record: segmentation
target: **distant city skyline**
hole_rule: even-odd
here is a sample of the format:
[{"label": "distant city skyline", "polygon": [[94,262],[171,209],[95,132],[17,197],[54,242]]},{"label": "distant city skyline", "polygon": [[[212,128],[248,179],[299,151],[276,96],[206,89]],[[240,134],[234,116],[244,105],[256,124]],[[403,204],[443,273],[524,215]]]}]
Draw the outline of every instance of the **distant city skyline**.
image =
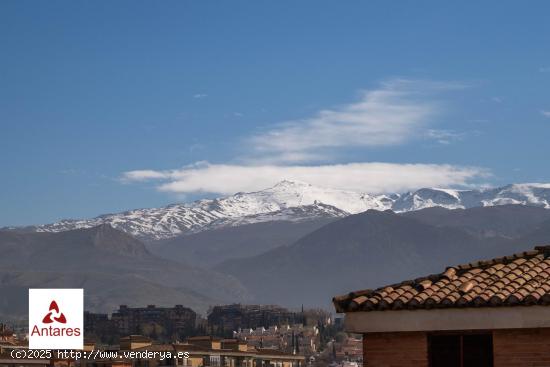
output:
[{"label": "distant city skyline", "polygon": [[526,4],[509,1],[453,4],[436,2],[398,3],[302,1],[256,2],[234,1],[225,3],[181,1],[150,3],[123,1],[112,3],[76,2],[32,3],[5,1],[0,4],[0,35],[2,42],[0,102],[2,184],[0,192],[0,226],[48,223],[64,218],[88,218],[103,214],[266,188],[284,179],[305,181],[315,185],[377,193],[412,190],[422,187],[470,188],[529,182],[550,182],[548,167],[550,129],[550,54],[548,13],[550,4],[541,0]]}]

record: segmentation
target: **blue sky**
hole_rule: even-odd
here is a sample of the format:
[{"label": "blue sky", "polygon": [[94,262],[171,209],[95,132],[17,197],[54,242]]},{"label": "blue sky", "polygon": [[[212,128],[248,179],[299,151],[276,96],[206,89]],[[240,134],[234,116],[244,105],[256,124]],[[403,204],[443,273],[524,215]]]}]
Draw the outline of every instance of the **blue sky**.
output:
[{"label": "blue sky", "polygon": [[550,3],[543,1],[495,1],[456,3],[433,1],[412,2],[322,1],[115,1],[1,1],[0,6],[0,161],[2,169],[0,226],[49,222],[63,218],[89,217],[105,213],[260,188],[282,178],[302,179],[341,188],[374,191],[405,190],[424,185],[466,187],[523,182],[550,182],[548,166],[550,127]]}]

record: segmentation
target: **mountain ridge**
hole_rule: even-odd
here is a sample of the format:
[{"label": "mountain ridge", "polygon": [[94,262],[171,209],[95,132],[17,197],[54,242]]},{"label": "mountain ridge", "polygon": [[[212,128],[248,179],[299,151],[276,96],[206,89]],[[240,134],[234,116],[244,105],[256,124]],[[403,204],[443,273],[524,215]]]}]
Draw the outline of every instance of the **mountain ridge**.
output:
[{"label": "mountain ridge", "polygon": [[161,258],[148,251],[143,243],[128,234],[113,228],[108,223],[99,226],[56,233],[32,232],[0,231],[0,290],[3,300],[0,304],[0,315],[20,313],[24,313],[24,309],[12,308],[21,289],[36,288],[85,288],[88,308],[95,311],[106,311],[120,304],[157,304],[170,305],[183,303],[200,312],[205,312],[210,304],[218,302],[231,302],[246,301],[248,293],[239,282],[230,276],[206,269]]},{"label": "mountain ridge", "polygon": [[439,227],[388,211],[369,210],[328,224],[312,232],[290,245],[276,248],[256,256],[225,261],[215,266],[214,270],[232,275],[241,281],[258,302],[270,303],[282,297],[288,300],[291,306],[299,306],[294,299],[309,305],[326,305],[334,294],[343,294],[346,290],[367,288],[411,278],[422,272],[434,273],[451,264],[459,264],[495,256],[522,248],[516,241],[502,238],[481,238],[468,233],[461,228]]},{"label": "mountain ridge", "polygon": [[[199,232],[210,229],[246,224],[280,220],[283,212],[285,220],[297,222],[319,218],[321,216],[336,218],[359,213],[371,209],[383,211],[389,209],[395,212],[407,212],[432,207],[439,206],[449,209],[460,209],[511,204],[517,204],[550,208],[550,184],[532,183],[514,184],[493,188],[462,190],[435,188],[422,188],[418,190],[401,194],[371,194],[359,192],[318,187],[302,182],[284,180],[269,189],[246,193],[238,193],[225,197],[213,199],[204,199],[184,204],[173,204],[160,208],[138,209],[79,220],[70,219],[47,224],[29,227],[28,230],[40,232],[57,232],[92,227],[105,223],[145,241],[159,240]],[[300,211],[289,209],[293,208],[304,208]]]}]

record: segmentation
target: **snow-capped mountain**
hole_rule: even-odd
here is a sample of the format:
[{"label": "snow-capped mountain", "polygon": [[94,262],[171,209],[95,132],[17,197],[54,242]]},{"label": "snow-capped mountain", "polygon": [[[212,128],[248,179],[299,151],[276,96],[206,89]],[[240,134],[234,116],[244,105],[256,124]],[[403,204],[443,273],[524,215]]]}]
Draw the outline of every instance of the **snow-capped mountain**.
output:
[{"label": "snow-capped mountain", "polygon": [[391,209],[397,212],[412,211],[435,206],[441,206],[449,209],[468,208],[482,206],[490,206],[512,204],[526,205],[543,207],[549,209],[550,207],[550,184],[543,184],[533,183],[531,184],[514,184],[496,188],[491,188],[475,190],[458,190],[431,188],[426,188],[400,195],[397,198],[393,203]]},{"label": "snow-capped mountain", "polygon": [[538,206],[550,209],[550,184],[517,184],[496,188],[473,190],[456,190],[432,188],[426,188],[404,194],[374,195],[358,192],[316,187],[306,183],[291,181],[283,181],[268,189],[249,193],[239,193],[224,198],[201,200],[187,204],[175,204],[160,208],[138,209],[120,213],[103,215],[92,219],[74,220],[65,220],[35,227],[36,231],[58,232],[72,229],[92,227],[107,222],[114,227],[142,239],[152,240],[168,238],[187,233],[194,233],[207,229],[278,220],[299,221],[322,217],[340,217],[365,211],[369,209],[382,210],[390,209],[399,212],[418,210],[427,207],[440,206],[451,209],[510,204],[518,204]]},{"label": "snow-capped mountain", "polygon": [[289,207],[279,210],[271,212],[257,214],[234,218],[225,218],[208,225],[208,229],[231,226],[238,226],[260,222],[281,221],[293,221],[293,222],[311,219],[330,218],[342,218],[348,216],[349,213],[335,207],[318,202],[313,204],[293,207]]},{"label": "snow-capped mountain", "polygon": [[246,193],[239,193],[224,198],[201,200],[187,204],[175,204],[160,208],[138,209],[120,213],[103,215],[92,219],[74,220],[64,220],[51,224],[37,226],[35,230],[56,232],[72,229],[92,227],[103,223],[107,223],[136,237],[149,240],[169,238],[185,233],[193,233],[207,229],[275,220],[286,220],[297,221],[323,217],[340,217],[353,213],[358,213],[372,208],[383,210],[389,208],[390,200],[384,205],[384,198],[350,191],[321,188],[300,182],[283,181],[272,187],[261,191]]}]

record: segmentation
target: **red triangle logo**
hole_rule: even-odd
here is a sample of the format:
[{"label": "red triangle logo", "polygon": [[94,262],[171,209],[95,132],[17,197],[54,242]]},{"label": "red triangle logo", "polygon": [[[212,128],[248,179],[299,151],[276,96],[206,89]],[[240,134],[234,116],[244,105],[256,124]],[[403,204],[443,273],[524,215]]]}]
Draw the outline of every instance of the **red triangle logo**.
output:
[{"label": "red triangle logo", "polygon": [[[59,306],[55,300],[51,300],[53,301],[50,304],[49,311],[44,317],[42,321],[43,323],[47,323],[47,324],[55,322],[63,323],[64,325],[67,321],[66,318],[64,314],[60,312]],[[53,311],[55,311],[55,315],[52,320]]]}]

